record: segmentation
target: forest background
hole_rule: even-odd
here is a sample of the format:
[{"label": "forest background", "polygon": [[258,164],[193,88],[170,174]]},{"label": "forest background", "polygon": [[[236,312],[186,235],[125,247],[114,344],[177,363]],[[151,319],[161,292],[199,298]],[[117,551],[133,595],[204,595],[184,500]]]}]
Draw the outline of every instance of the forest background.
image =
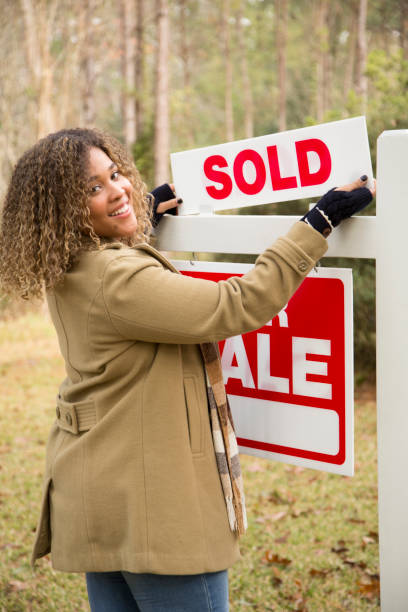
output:
[{"label": "forest background", "polygon": [[[366,114],[374,169],[376,157],[376,139],[383,130],[408,128],[408,0],[125,0],[19,0],[0,0],[0,198],[4,195],[14,163],[25,149],[49,132],[65,127],[94,126],[110,131],[126,144],[149,188],[170,179],[169,158],[171,152]],[[353,260],[355,291],[355,349],[357,382],[375,378],[375,265],[373,260]],[[237,214],[304,214],[306,201],[241,209]],[[20,313],[22,307],[0,296],[0,319]],[[350,265],[350,260],[324,260],[323,265]],[[374,214],[375,204],[371,204],[366,214]],[[234,260],[251,261],[237,255]]]}]

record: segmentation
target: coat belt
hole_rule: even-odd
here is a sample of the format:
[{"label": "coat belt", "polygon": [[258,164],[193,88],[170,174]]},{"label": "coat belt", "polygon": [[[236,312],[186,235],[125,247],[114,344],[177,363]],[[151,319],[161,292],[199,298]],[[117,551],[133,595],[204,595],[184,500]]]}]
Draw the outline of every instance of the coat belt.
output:
[{"label": "coat belt", "polygon": [[71,433],[76,434],[80,432],[87,431],[93,427],[96,423],[96,412],[94,400],[88,400],[75,403],[70,403],[63,400],[59,397],[57,397],[56,416],[57,414],[57,423],[60,428]]}]

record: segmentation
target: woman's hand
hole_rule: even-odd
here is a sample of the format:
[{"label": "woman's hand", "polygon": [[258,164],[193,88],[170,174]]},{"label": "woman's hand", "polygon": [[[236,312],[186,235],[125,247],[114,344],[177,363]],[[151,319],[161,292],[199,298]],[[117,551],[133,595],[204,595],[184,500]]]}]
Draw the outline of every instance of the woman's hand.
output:
[{"label": "woman's hand", "polygon": [[331,233],[332,229],[338,225],[343,220],[360,211],[371,202],[376,190],[375,181],[373,189],[369,189],[365,186],[367,182],[367,176],[363,175],[362,177],[347,185],[333,189],[326,193],[319,201],[301,220],[305,222],[321,233],[326,237]]},{"label": "woman's hand", "polygon": [[152,190],[151,194],[153,197],[153,205],[152,203],[153,212],[152,220],[154,228],[157,226],[163,214],[167,212],[173,215],[178,215],[178,206],[182,203],[182,199],[176,197],[174,190],[174,184],[168,184],[166,183]]},{"label": "woman's hand", "polygon": [[363,187],[367,188],[371,193],[373,198],[375,196],[376,192],[376,181],[374,178],[373,181],[374,185],[373,188],[369,188],[366,187],[367,179],[366,175],[363,175],[363,176],[359,178],[353,182],[344,186],[335,188],[335,191],[351,191],[358,188]]},{"label": "woman's hand", "polygon": [[177,207],[182,203],[182,199],[177,197],[175,193],[174,184],[168,184],[174,197],[170,199],[160,202],[155,211],[159,214],[163,214],[171,209],[175,208],[175,213],[172,214],[177,214]]}]

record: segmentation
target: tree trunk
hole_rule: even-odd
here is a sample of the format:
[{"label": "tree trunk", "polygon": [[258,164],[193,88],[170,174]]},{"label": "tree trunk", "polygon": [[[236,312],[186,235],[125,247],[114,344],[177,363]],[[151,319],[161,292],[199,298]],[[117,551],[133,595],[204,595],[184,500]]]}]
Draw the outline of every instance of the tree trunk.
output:
[{"label": "tree trunk", "polygon": [[135,121],[136,125],[135,132],[135,138],[139,137],[143,133],[144,125],[144,85],[144,0],[136,0],[136,44],[135,67]]},{"label": "tree trunk", "polygon": [[26,45],[26,53],[27,63],[30,69],[35,84],[37,85],[40,79],[41,71],[41,61],[37,25],[32,0],[21,0],[25,25],[25,29],[26,35],[25,39]]},{"label": "tree trunk", "polygon": [[182,64],[183,84],[184,109],[183,126],[183,130],[185,134],[187,146],[190,148],[193,147],[194,139],[193,125],[191,107],[191,77],[190,54],[187,19],[188,19],[187,0],[180,0],[180,18],[179,22],[180,28],[180,56]]},{"label": "tree trunk", "polygon": [[87,127],[92,127],[95,123],[95,64],[93,55],[94,41],[94,34],[92,22],[92,16],[95,6],[95,0],[87,0],[80,2],[79,9],[79,17],[78,38],[80,46],[80,71],[81,93],[81,103],[80,107],[81,123]]},{"label": "tree trunk", "polygon": [[226,140],[230,141],[234,140],[234,122],[233,118],[232,85],[232,67],[231,52],[230,17],[230,0],[223,0],[222,29],[222,37],[224,54],[225,76],[225,118]]},{"label": "tree trunk", "polygon": [[408,7],[407,0],[400,0],[400,29],[399,27],[400,35],[400,46],[402,50],[402,56],[404,60],[408,61]]},{"label": "tree trunk", "polygon": [[353,5],[349,25],[349,35],[347,48],[348,48],[347,60],[345,65],[344,72],[343,99],[343,105],[344,107],[347,103],[349,92],[353,89],[354,81],[355,60],[356,52],[357,30],[357,14]]},{"label": "tree trunk", "polygon": [[169,39],[169,17],[168,4],[167,0],[156,0],[157,14],[158,44],[156,66],[155,116],[154,160],[155,166],[155,185],[160,184],[169,180],[169,168],[168,164],[169,150],[169,132],[168,77]]},{"label": "tree trunk", "polygon": [[245,137],[249,138],[253,136],[253,104],[252,87],[249,73],[247,51],[243,30],[243,24],[245,0],[241,0],[237,16],[237,36],[240,56],[244,109],[244,129]]},{"label": "tree trunk", "polygon": [[327,84],[326,80],[327,74],[328,35],[327,25],[328,5],[327,0],[320,0],[318,8],[317,19],[317,37],[316,35],[317,49],[316,76],[317,87],[316,90],[316,108],[317,120],[321,123],[324,119],[324,117],[327,106],[326,105],[327,93],[326,95]]},{"label": "tree trunk", "polygon": [[367,49],[366,32],[367,10],[367,0],[360,0],[359,3],[357,40],[357,62],[356,87],[357,93],[361,98],[362,113],[364,113],[366,109],[367,99],[367,78],[364,73],[366,65]]},{"label": "tree trunk", "polygon": [[120,0],[120,24],[121,58],[122,88],[121,97],[122,123],[123,134],[126,147],[130,150],[135,142],[136,134],[135,108],[134,97],[135,85],[134,30],[135,28],[134,21],[133,0]]},{"label": "tree trunk", "polygon": [[279,130],[284,132],[287,128],[286,115],[286,81],[286,58],[287,36],[288,10],[288,0],[276,0],[276,39],[278,63],[278,101],[279,123]]},{"label": "tree trunk", "polygon": [[21,0],[25,25],[26,39],[27,62],[30,69],[33,86],[36,96],[37,107],[36,120],[36,135],[37,139],[54,130],[55,126],[54,109],[52,105],[52,97],[54,72],[50,52],[50,44],[57,5],[56,0],[50,3],[40,0],[34,5],[32,0]]}]

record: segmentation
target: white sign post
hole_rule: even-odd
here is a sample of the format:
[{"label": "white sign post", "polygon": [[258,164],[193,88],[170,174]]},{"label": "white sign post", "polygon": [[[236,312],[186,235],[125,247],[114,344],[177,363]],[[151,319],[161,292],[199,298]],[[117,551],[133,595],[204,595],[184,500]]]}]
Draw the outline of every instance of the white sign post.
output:
[{"label": "white sign post", "polygon": [[383,612],[406,612],[408,608],[408,477],[408,307],[408,274],[405,266],[408,222],[408,130],[383,132],[378,141],[377,245],[377,376],[379,519],[381,593],[381,604]]},{"label": "white sign post", "polygon": [[[377,272],[377,386],[378,422],[379,523],[381,586],[381,607],[383,612],[406,612],[408,608],[408,490],[406,479],[408,464],[408,388],[406,381],[408,374],[408,283],[405,277],[406,235],[408,224],[408,130],[383,132],[378,141],[377,198],[377,217],[355,217],[343,222],[329,238],[328,256],[356,258],[376,258]],[[168,215],[162,220],[159,237],[159,248],[164,250],[236,253],[259,253],[287,230],[299,218],[295,216],[183,216],[175,217]],[[348,163],[347,157],[336,160],[339,165]]]}]

